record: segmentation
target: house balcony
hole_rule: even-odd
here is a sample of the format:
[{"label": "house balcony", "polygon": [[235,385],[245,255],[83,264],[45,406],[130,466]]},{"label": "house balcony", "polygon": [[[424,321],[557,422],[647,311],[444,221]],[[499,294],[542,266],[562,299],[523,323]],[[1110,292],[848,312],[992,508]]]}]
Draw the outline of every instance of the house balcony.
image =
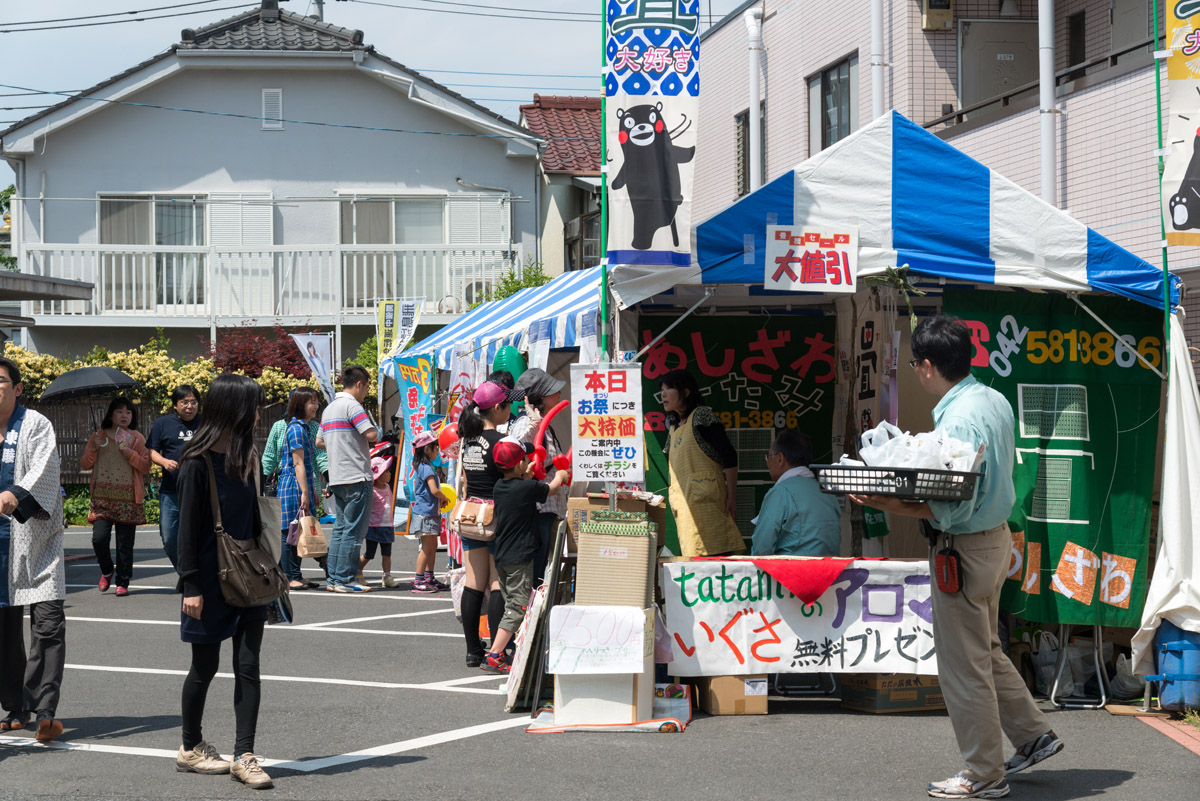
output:
[{"label": "house balcony", "polygon": [[20,249],[21,270],[36,275],[85,281],[95,285],[92,300],[26,302],[23,312],[43,325],[103,325],[117,323],[142,327],[208,327],[238,325],[374,325],[378,300],[401,298],[423,299],[423,322],[448,323],[480,300],[510,268],[520,268],[522,256],[520,245],[382,245],[280,246],[245,248],[48,244],[25,244]]}]

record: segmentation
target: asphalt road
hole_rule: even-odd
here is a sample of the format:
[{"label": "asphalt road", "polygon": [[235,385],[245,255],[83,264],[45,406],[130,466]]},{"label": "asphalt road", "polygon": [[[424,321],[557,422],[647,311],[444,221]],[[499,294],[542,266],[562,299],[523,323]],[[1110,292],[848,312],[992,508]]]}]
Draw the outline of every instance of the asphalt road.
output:
[{"label": "asphalt road", "polygon": [[[767,717],[696,717],[684,733],[647,735],[608,733],[526,734],[523,714],[504,714],[499,678],[464,666],[460,631],[447,596],[412,596],[403,588],[354,597],[315,591],[295,594],[296,626],[269,627],[263,649],[263,700],[256,745],[277,785],[262,796],[292,799],[587,799],[642,798],[749,799],[768,798],[884,800],[925,798],[925,783],[952,775],[961,765],[947,719],[938,713],[878,716],[843,711],[835,700],[772,698]],[[59,715],[66,727],[60,746],[49,748],[0,735],[0,797],[18,799],[246,799],[256,793],[226,777],[176,773],[172,760],[180,742],[179,697],[190,651],[178,638],[179,600],[154,530],[138,534],[133,592],[127,599],[97,592],[95,562],[72,562],[68,568],[68,665]],[[1196,799],[1200,759],[1137,719],[1090,711],[1050,712],[1054,727],[1068,746],[1062,754],[1014,779],[1012,798],[1062,800],[1104,795],[1116,799]],[[225,754],[233,745],[232,678],[217,677],[209,693],[204,734]],[[90,552],[90,534],[76,529],[67,534],[68,553]],[[395,567],[411,569],[416,547],[400,539]]]}]

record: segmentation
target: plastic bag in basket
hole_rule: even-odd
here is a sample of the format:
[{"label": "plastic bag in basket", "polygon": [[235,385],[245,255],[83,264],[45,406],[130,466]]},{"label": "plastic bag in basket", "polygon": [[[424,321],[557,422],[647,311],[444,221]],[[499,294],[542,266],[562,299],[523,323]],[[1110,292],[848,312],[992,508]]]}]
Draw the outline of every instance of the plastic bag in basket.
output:
[{"label": "plastic bag in basket", "polygon": [[868,466],[968,471],[972,469],[976,454],[974,448],[970,444],[949,436],[941,430],[913,435],[902,431],[894,425],[886,421],[862,435],[859,456]]}]

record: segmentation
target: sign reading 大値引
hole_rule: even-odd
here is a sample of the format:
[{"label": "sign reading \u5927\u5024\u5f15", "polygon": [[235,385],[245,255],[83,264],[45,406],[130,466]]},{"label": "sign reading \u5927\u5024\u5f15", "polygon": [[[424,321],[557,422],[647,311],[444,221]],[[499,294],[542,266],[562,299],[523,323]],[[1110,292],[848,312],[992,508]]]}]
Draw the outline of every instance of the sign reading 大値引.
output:
[{"label": "sign reading \u5927\u5024\u5f15", "polygon": [[[937,673],[932,628],[931,583],[926,561],[858,560],[847,563],[824,592],[808,606],[773,576],[749,560],[667,562],[660,568],[666,628],[675,655],[668,672],[683,676],[742,675],[759,673],[854,672],[889,672],[929,675]],[[802,569],[804,560],[772,560],[793,562],[792,569]]]},{"label": "sign reading \u5927\u5024\u5f15", "polygon": [[660,267],[687,267],[690,263],[691,200],[698,111],[699,0],[609,0],[606,4],[606,56],[609,65],[605,80],[608,195],[609,208],[607,254],[609,264]]},{"label": "sign reading \u5927\u5024\u5f15", "polygon": [[858,227],[852,225],[819,228],[767,225],[764,289],[853,294],[857,288]]},{"label": "sign reading \u5927\u5024\u5f15", "polygon": [[574,422],[573,472],[577,479],[588,481],[623,482],[640,482],[644,480],[644,463],[645,449],[642,428],[641,383],[640,365],[634,363],[629,366],[582,364],[571,365],[571,399]]},{"label": "sign reading \u5927\u5024\u5f15", "polygon": [[943,297],[946,313],[962,318],[971,331],[975,349],[971,369],[977,379],[1003,393],[1012,405],[1016,424],[1014,478],[1017,499],[1010,519],[1012,554],[1001,602],[1006,610],[1036,622],[1136,627],[1140,622],[1146,586],[1150,518],[1159,433],[1162,380],[1138,359],[1138,353],[1156,367],[1162,362],[1161,314],[1146,306],[1117,298],[1087,297],[1083,303],[1119,333],[1118,338],[1066,297],[948,289]]}]

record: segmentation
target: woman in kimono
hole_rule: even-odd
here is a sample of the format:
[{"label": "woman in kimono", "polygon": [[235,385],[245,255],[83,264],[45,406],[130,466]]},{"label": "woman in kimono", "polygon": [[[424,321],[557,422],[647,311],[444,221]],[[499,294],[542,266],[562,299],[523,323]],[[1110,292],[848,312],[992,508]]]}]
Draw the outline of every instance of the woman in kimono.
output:
[{"label": "woman in kimono", "polygon": [[[10,360],[0,357],[0,512],[0,630],[0,704],[5,712],[0,731],[24,730],[35,716],[37,741],[49,741],[62,734],[63,725],[56,717],[65,662],[65,590],[62,504],[60,494],[60,469],[55,435],[49,420],[38,412],[25,409],[17,401],[22,391],[20,368]],[[23,613],[29,607],[31,642],[27,656],[23,636]]]}]

